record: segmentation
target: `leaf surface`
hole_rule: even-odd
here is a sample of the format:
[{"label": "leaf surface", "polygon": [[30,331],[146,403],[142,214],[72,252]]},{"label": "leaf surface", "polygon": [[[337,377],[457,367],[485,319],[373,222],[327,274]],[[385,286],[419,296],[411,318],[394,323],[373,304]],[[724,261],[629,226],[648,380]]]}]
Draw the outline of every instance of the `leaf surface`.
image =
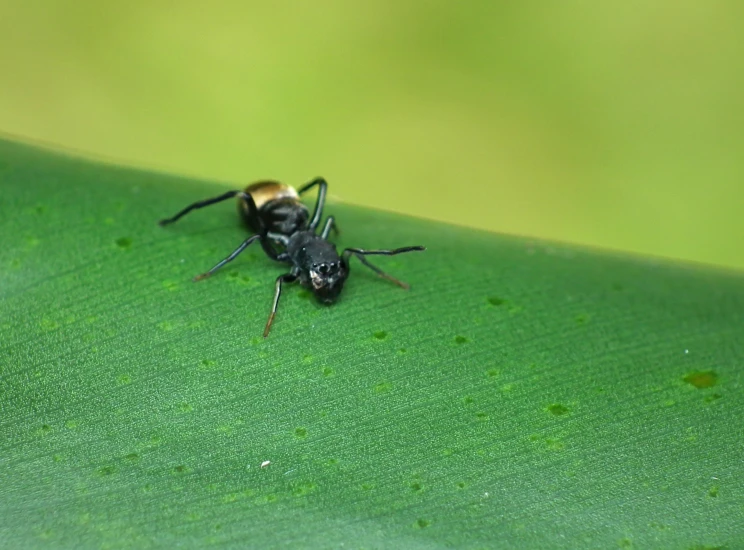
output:
[{"label": "leaf surface", "polygon": [[736,547],[744,543],[744,429],[744,275],[737,273],[490,234],[339,204],[328,205],[340,224],[339,246],[377,248],[424,244],[428,251],[377,260],[376,264],[412,285],[406,293],[355,262],[342,299],[332,307],[318,306],[305,290],[287,288],[270,338],[260,337],[273,295],[273,279],[286,270],[254,248],[207,281],[190,281],[229,253],[246,235],[231,204],[214,205],[163,229],[155,222],[196,200],[221,193],[214,185],[82,161],[12,143],[0,141],[0,435],[0,544],[10,548],[240,547],[417,548]]}]

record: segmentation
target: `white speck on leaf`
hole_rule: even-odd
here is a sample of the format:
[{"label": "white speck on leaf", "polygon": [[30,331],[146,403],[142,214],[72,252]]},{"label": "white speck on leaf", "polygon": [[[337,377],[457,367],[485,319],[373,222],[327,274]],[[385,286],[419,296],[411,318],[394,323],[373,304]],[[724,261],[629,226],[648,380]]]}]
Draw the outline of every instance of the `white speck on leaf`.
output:
[{"label": "white speck on leaf", "polygon": [[271,461],[267,460],[262,462],[260,467],[263,468],[268,467],[266,466],[270,465]]}]

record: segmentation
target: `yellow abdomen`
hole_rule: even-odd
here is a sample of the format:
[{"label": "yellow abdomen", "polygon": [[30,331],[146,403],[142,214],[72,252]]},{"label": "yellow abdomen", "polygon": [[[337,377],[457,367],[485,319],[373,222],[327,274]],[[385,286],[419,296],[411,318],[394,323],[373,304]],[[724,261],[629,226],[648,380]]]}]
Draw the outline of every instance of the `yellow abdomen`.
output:
[{"label": "yellow abdomen", "polygon": [[[292,186],[276,181],[266,180],[253,183],[247,186],[244,191],[252,196],[256,205],[257,209],[261,209],[263,205],[272,200],[279,199],[292,199],[299,200],[299,196],[296,190]],[[242,209],[246,210],[245,202],[239,199]]]}]

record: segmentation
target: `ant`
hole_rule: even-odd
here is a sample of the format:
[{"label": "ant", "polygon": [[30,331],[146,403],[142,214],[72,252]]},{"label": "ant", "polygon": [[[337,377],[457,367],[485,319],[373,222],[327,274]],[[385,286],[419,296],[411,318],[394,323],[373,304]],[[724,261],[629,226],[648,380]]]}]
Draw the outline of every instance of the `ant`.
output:
[{"label": "ant", "polygon": [[[236,257],[255,241],[259,241],[265,253],[273,260],[291,265],[290,272],[277,277],[272,308],[263,333],[264,339],[268,336],[276,314],[283,285],[298,282],[303,286],[309,288],[320,302],[330,305],[336,301],[350,272],[350,256],[354,256],[380,276],[405,289],[409,286],[370,263],[365,256],[372,255],[394,255],[407,252],[425,250],[424,246],[411,246],[388,250],[367,250],[356,248],[347,248],[339,255],[335,245],[327,240],[332,229],[338,232],[334,216],[327,217],[320,234],[316,234],[322,217],[327,191],[327,182],[322,178],[317,178],[298,189],[276,181],[260,181],[247,186],[244,190],[231,190],[219,196],[193,203],[170,218],[161,220],[158,225],[164,226],[174,222],[193,210],[205,207],[237,196],[239,211],[244,222],[255,233],[243,241],[232,253],[206,272],[194,277],[194,281],[205,279]],[[314,211],[311,216],[308,209],[300,200],[300,196],[314,187],[319,187]],[[276,245],[281,247],[277,252]]]}]

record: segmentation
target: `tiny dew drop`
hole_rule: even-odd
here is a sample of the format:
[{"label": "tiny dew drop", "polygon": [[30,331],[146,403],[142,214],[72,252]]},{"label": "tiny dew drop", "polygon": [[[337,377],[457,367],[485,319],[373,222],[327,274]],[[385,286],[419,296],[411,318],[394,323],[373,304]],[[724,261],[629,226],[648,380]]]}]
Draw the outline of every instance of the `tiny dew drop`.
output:
[{"label": "tiny dew drop", "polygon": [[127,249],[131,248],[132,244],[132,240],[128,237],[122,237],[115,240],[115,244],[120,248],[123,249]]},{"label": "tiny dew drop", "polygon": [[717,384],[718,376],[716,372],[712,371],[698,371],[696,372],[692,372],[683,377],[683,381],[699,389],[709,388],[714,386]]},{"label": "tiny dew drop", "polygon": [[547,407],[549,412],[555,416],[561,416],[567,414],[570,410],[562,404],[552,404]]}]

